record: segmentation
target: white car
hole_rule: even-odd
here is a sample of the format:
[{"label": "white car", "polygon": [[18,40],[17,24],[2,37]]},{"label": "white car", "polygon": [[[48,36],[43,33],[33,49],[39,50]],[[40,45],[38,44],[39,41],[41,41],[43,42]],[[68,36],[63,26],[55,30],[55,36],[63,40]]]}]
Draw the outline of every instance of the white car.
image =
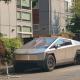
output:
[{"label": "white car", "polygon": [[43,69],[47,71],[51,71],[53,70],[55,66],[69,63],[73,63],[80,64],[80,42],[78,41],[77,41],[70,39],[59,37],[55,38],[57,37],[52,38],[54,37],[39,37],[41,38],[36,38],[31,41],[23,46],[22,48],[15,50],[14,54],[15,52],[14,66],[15,72],[22,70],[23,72],[26,68],[27,70],[27,66],[31,67],[32,66],[37,66],[42,68]]}]

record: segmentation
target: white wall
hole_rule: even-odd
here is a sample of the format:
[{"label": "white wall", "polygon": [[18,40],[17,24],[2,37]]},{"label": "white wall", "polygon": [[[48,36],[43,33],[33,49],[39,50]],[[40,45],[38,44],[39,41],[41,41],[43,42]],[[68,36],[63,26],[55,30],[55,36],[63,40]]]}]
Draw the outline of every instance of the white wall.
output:
[{"label": "white wall", "polygon": [[[10,37],[8,38],[16,37],[16,0],[11,0],[11,2],[7,3],[3,2],[5,1],[0,1],[0,32],[3,33],[4,37]],[[11,30],[14,29],[14,31]]]},{"label": "white wall", "polygon": [[60,30],[60,33],[62,29],[65,29],[65,24],[66,26],[65,21],[65,15],[66,17],[65,12],[65,7],[64,3],[65,5],[64,1],[66,0],[51,0],[51,23],[52,29],[50,30],[53,30],[53,34],[55,34],[59,33]]}]

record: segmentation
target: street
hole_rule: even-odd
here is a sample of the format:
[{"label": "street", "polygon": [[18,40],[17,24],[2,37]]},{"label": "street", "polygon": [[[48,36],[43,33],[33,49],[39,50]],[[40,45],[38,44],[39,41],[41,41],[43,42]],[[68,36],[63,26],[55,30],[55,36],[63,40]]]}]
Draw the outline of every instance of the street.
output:
[{"label": "street", "polygon": [[29,72],[17,74],[16,75],[12,75],[8,77],[4,75],[0,75],[0,80],[80,80],[80,65],[65,65],[67,66],[56,67],[53,71],[49,72],[45,72],[38,70],[34,70]]}]

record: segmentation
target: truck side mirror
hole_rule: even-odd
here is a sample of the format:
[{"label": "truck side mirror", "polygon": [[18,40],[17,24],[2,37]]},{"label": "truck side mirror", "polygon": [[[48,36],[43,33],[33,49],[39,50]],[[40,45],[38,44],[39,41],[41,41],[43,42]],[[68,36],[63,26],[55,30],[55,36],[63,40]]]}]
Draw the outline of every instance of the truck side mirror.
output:
[{"label": "truck side mirror", "polygon": [[54,48],[57,49],[58,47],[58,45],[54,45]]},{"label": "truck side mirror", "polygon": [[58,45],[54,45],[50,48],[54,48],[57,49],[58,47]]}]

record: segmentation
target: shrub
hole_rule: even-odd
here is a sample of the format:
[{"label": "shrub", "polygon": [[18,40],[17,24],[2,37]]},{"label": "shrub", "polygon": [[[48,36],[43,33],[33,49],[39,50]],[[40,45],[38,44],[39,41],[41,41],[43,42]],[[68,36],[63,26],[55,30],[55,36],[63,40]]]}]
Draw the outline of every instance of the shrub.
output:
[{"label": "shrub", "polygon": [[9,64],[13,58],[14,54],[15,53],[13,53],[16,48],[20,48],[22,45],[22,40],[19,38],[10,38],[12,39],[6,38],[0,38],[2,40],[6,50],[5,51],[5,59]]},{"label": "shrub", "polygon": [[69,38],[73,39],[75,36],[75,34],[71,32],[63,32],[59,34],[57,35],[59,36],[63,36],[61,37]]}]

